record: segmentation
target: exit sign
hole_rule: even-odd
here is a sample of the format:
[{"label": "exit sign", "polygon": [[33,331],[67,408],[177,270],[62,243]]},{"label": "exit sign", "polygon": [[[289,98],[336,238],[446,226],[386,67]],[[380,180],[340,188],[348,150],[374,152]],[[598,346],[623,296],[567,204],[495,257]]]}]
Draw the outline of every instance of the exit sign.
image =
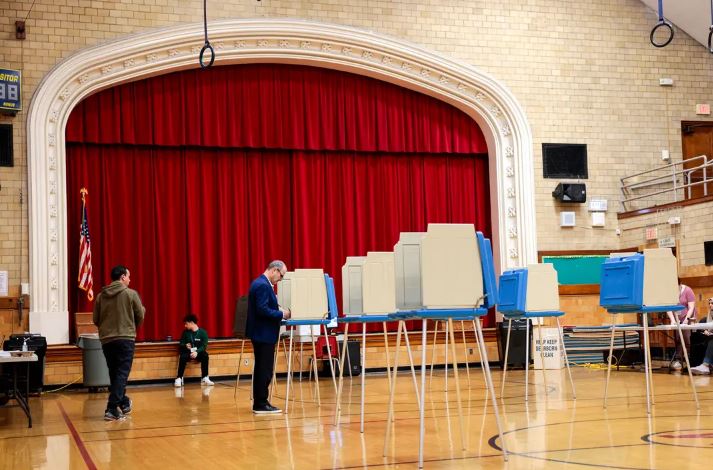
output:
[{"label": "exit sign", "polygon": [[710,104],[696,104],[696,114],[699,115],[710,115],[711,111]]}]

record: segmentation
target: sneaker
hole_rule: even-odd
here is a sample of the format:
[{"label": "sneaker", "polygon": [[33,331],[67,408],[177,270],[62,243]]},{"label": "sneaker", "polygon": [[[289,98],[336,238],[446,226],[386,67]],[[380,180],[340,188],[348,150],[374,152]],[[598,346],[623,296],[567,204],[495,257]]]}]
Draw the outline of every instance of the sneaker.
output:
[{"label": "sneaker", "polygon": [[106,421],[122,421],[126,419],[124,415],[119,411],[115,409],[116,410],[108,410],[105,412],[104,419]]},{"label": "sneaker", "polygon": [[265,405],[256,407],[253,407],[253,413],[256,414],[277,414],[282,413],[282,410],[269,404]]},{"label": "sneaker", "polygon": [[174,382],[174,386],[177,387],[182,387],[184,384],[183,378],[176,378]]},{"label": "sneaker", "polygon": [[201,385],[212,386],[214,385],[214,382],[210,380],[211,379],[207,376],[205,377],[203,377],[201,381]]},{"label": "sneaker", "polygon": [[682,369],[682,364],[680,361],[676,360],[675,360],[671,363],[670,368],[671,370],[676,371],[681,371]]},{"label": "sneaker", "polygon": [[691,368],[691,373],[694,375],[710,375],[710,367],[707,363],[702,363],[701,365],[694,367]]},{"label": "sneaker", "polygon": [[120,406],[120,410],[123,415],[129,415],[132,411],[132,402],[130,399],[128,405],[124,406]]}]

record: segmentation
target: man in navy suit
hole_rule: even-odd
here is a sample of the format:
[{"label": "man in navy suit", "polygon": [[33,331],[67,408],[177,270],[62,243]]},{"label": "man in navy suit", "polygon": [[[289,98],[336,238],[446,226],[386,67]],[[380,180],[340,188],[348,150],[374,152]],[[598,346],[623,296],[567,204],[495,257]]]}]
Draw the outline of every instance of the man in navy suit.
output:
[{"label": "man in navy suit", "polygon": [[264,273],[252,282],[249,292],[246,334],[251,340],[254,353],[253,400],[253,414],[273,414],[283,412],[279,408],[272,406],[268,401],[268,391],[273,373],[273,364],[275,349],[279,336],[281,320],[290,318],[290,311],[279,306],[273,287],[282,280],[287,271],[284,261],[276,260],[270,263]]}]

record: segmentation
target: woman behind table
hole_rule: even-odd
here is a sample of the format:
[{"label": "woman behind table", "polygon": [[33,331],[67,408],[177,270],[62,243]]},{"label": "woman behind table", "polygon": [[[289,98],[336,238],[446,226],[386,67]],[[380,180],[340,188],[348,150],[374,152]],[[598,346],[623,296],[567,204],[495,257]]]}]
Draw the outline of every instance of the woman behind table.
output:
[{"label": "woman behind table", "polygon": [[[695,322],[697,310],[695,304],[695,295],[693,291],[690,287],[679,282],[679,305],[684,306],[683,310],[675,312],[681,325],[687,325]],[[676,331],[674,338],[676,349],[675,355],[670,367],[674,371],[678,371],[682,370],[683,349],[681,344],[680,337]],[[682,332],[685,346],[687,351],[690,351],[690,344],[691,330],[684,329]],[[667,312],[672,325],[676,325],[672,312]]]}]

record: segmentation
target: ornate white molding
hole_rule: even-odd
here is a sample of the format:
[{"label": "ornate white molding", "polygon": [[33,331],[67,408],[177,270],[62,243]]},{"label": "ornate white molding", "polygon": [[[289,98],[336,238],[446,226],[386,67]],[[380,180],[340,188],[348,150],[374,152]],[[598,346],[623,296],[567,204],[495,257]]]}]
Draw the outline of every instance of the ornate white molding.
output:
[{"label": "ornate white molding", "polygon": [[[515,98],[503,84],[477,69],[398,39],[350,27],[296,20],[258,19],[217,21],[209,24],[210,36],[216,50],[216,65],[262,62],[303,64],[341,70],[372,77],[427,94],[457,107],[473,118],[484,132],[489,149],[493,237],[496,259],[502,269],[523,265],[536,260],[536,238],[531,134],[525,114]],[[78,52],[58,64],[46,75],[33,96],[28,117],[28,146],[30,205],[30,274],[32,302],[31,329],[45,334],[51,344],[67,342],[68,279],[65,160],[65,127],[71,111],[81,99],[102,89],[126,82],[198,66],[198,51],[204,40],[201,24],[177,26],[132,36]]]}]

